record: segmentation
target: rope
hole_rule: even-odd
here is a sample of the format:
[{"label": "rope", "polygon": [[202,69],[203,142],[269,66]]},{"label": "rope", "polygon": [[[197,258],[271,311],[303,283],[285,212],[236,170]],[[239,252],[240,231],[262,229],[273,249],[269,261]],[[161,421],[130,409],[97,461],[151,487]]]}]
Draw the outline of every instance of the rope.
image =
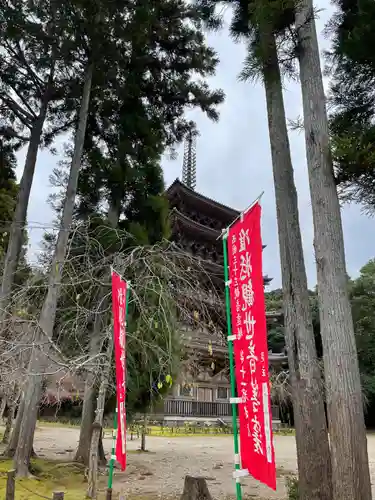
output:
[{"label": "rope", "polygon": [[51,497],[48,497],[41,494],[37,492],[30,489],[24,485],[20,481],[16,483],[17,487],[19,486],[30,493],[31,493],[36,496],[43,499],[50,500],[51,500]]}]

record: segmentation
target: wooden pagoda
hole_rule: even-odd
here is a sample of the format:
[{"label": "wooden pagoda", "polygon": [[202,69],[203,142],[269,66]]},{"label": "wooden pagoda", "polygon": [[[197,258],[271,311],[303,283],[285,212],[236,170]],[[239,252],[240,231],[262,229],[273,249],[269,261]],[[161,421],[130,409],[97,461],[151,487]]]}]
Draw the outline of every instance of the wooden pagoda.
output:
[{"label": "wooden pagoda", "polygon": [[[220,237],[222,229],[226,228],[240,213],[236,210],[219,203],[195,191],[195,153],[193,137],[188,139],[185,149],[183,173],[184,182],[176,179],[165,192],[170,205],[171,239],[176,245],[199,260],[209,274],[211,287],[215,287],[215,293],[210,294],[206,286],[201,298],[207,308],[211,308],[212,316],[216,320],[213,328],[204,327],[198,322],[186,322],[181,325],[181,333],[188,355],[185,370],[180,374],[180,378],[174,386],[172,393],[164,401],[162,410],[165,422],[191,421],[200,420],[206,421],[231,420],[231,409],[229,401],[230,389],[228,370],[228,349],[225,332],[224,279],[222,239]],[[276,368],[286,362],[285,353],[275,354],[269,352],[269,362]],[[279,322],[282,315],[276,312],[267,315],[267,322]],[[265,287],[271,282],[271,278],[264,276]],[[273,415],[276,420],[278,413],[277,408],[273,407]]]}]

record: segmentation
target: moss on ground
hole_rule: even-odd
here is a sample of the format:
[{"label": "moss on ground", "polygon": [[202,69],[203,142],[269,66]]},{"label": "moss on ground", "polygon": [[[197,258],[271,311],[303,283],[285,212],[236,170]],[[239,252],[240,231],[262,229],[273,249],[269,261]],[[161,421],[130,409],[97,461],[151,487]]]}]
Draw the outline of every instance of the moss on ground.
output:
[{"label": "moss on ground", "polygon": [[[15,500],[40,500],[41,498],[52,499],[52,495],[54,491],[62,491],[66,494],[64,500],[85,500],[87,484],[84,478],[83,469],[78,464],[52,461],[39,459],[32,460],[32,471],[33,477],[16,480],[16,491]],[[13,468],[12,460],[2,460],[0,463],[0,498],[5,498],[6,486],[6,473]],[[104,500],[105,478],[101,479],[99,487],[103,490],[103,494],[98,498]]]}]

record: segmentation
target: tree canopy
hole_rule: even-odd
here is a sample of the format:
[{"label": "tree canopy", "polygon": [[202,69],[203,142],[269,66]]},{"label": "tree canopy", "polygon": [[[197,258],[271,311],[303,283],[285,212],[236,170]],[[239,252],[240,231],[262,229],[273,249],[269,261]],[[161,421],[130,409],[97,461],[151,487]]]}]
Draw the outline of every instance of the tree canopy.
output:
[{"label": "tree canopy", "polygon": [[333,76],[331,87],[331,104],[333,108],[330,121],[336,178],[343,200],[357,202],[361,204],[368,213],[373,213],[375,206],[375,124],[375,95],[374,91],[375,75],[375,58],[371,48],[374,42],[374,24],[375,8],[371,0],[351,1],[336,0],[338,10],[328,26],[328,31],[333,37],[332,49],[328,54],[328,60]]}]

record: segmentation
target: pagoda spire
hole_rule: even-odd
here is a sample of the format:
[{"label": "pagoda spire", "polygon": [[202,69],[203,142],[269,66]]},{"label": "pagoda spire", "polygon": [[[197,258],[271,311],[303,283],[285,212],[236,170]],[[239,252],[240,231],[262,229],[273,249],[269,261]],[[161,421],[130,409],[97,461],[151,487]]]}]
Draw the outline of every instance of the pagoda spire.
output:
[{"label": "pagoda spire", "polygon": [[190,128],[185,139],[184,148],[184,153],[182,173],[182,182],[188,187],[194,190],[196,186],[196,140],[197,132],[191,128]]}]

